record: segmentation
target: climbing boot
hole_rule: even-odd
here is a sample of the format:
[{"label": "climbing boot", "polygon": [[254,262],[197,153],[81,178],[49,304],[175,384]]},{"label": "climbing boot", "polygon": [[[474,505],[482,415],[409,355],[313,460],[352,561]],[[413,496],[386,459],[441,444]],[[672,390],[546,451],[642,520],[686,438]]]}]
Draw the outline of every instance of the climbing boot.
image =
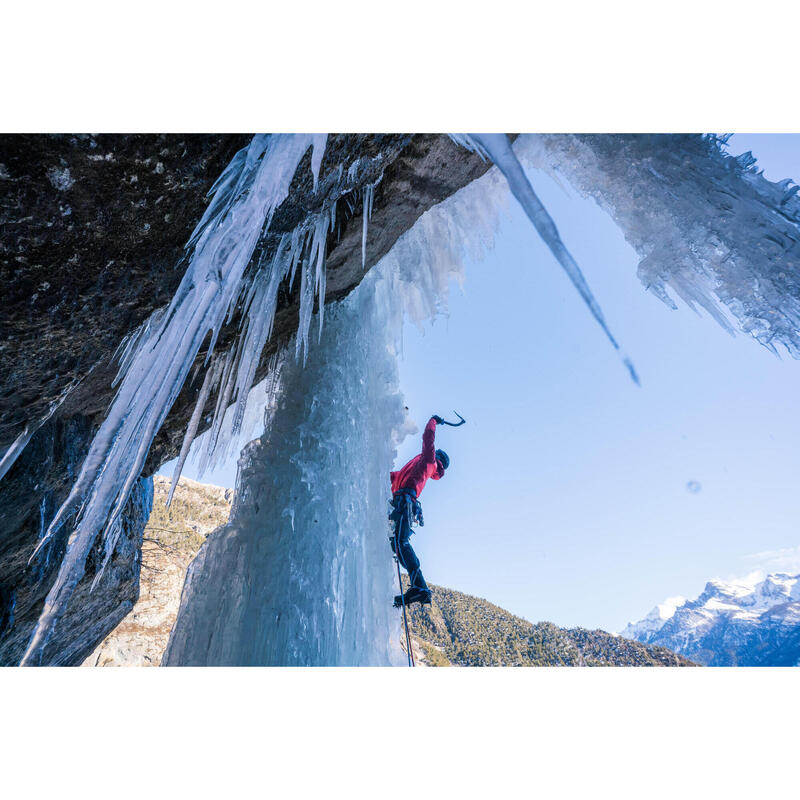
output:
[{"label": "climbing boot", "polygon": [[[432,595],[430,590],[421,589],[417,587],[412,587],[407,590],[404,596],[405,600],[405,605],[409,605],[416,602],[423,604],[430,604]],[[400,599],[399,596],[394,599],[396,600]]]}]

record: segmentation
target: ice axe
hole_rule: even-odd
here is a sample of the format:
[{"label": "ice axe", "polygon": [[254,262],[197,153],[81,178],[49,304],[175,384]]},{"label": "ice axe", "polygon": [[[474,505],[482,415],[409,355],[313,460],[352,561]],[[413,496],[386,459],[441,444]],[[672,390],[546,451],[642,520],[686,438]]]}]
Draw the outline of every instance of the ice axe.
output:
[{"label": "ice axe", "polygon": [[454,422],[449,422],[441,418],[438,418],[437,423],[439,424],[451,426],[456,427],[463,425],[466,421],[458,412],[454,411],[454,414],[458,417],[460,421],[456,423]]}]

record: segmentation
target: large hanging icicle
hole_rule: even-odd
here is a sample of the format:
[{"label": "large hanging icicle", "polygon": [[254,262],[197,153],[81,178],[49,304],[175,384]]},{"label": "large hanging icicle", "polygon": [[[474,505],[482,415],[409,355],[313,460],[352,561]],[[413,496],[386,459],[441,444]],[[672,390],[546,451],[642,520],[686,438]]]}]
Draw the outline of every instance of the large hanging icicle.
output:
[{"label": "large hanging icicle", "polygon": [[99,532],[104,531],[106,558],[111,554],[121,512],[140,473],[154,437],[172,405],[208,332],[212,332],[210,355],[222,325],[241,292],[243,275],[263,231],[269,226],[273,212],[286,197],[299,162],[311,146],[325,144],[317,137],[306,135],[259,135],[233,159],[212,189],[213,199],[187,245],[193,250],[187,271],[168,309],[153,326],[142,331],[135,344],[124,356],[125,367],[115,399],[93,442],[72,491],[55,516],[33,557],[76,509],[81,509],[55,582],[46,599],[37,625],[21,664],[39,664],[49,634],[60,617],[73,590],[82,576],[86,558]]},{"label": "large hanging icicle", "polygon": [[363,191],[362,234],[361,250],[362,256],[361,262],[363,271],[365,269],[366,261],[366,253],[368,226],[372,213],[372,209],[374,197],[374,192],[376,184],[368,184]]},{"label": "large hanging icicle", "polygon": [[[554,222],[534,191],[505,134],[464,134],[451,136],[457,143],[490,159],[504,175],[514,196],[581,296],[583,300],[615,349],[620,349],[605,320],[601,308],[594,297],[582,272],[562,241]],[[639,384],[639,379],[630,357],[623,355],[622,360],[634,382]]]},{"label": "large hanging icicle", "polygon": [[196,435],[205,405],[213,387],[219,379],[221,371],[222,362],[216,355],[209,368],[206,372],[204,378],[193,413],[190,419],[175,468],[172,481],[166,502],[166,507],[169,508],[183,467],[188,456],[191,445]]}]

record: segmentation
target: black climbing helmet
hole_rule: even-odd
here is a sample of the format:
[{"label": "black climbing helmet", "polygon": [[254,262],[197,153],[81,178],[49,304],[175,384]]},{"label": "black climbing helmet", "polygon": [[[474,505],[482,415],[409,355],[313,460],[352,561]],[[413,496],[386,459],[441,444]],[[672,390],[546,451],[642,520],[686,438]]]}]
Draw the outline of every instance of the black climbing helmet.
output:
[{"label": "black climbing helmet", "polygon": [[436,459],[441,462],[442,465],[445,470],[449,467],[450,460],[446,452],[438,448],[435,452]]}]

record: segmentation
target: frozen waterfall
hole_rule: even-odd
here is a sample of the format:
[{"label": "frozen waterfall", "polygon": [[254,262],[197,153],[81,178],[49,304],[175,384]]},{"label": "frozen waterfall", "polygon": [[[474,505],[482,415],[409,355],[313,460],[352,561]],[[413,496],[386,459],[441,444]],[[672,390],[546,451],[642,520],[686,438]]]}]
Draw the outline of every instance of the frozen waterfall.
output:
[{"label": "frozen waterfall", "polygon": [[387,477],[395,456],[391,432],[402,428],[405,419],[390,331],[386,323],[387,306],[393,302],[386,282],[374,270],[347,300],[328,306],[323,341],[311,347],[306,364],[289,356],[281,371],[273,417],[263,436],[246,447],[240,458],[236,498],[230,522],[207,539],[187,574],[178,618],[162,663],[169,665],[372,665],[396,663],[403,656],[391,647],[398,619],[388,601],[393,592],[392,560],[386,534]]}]

